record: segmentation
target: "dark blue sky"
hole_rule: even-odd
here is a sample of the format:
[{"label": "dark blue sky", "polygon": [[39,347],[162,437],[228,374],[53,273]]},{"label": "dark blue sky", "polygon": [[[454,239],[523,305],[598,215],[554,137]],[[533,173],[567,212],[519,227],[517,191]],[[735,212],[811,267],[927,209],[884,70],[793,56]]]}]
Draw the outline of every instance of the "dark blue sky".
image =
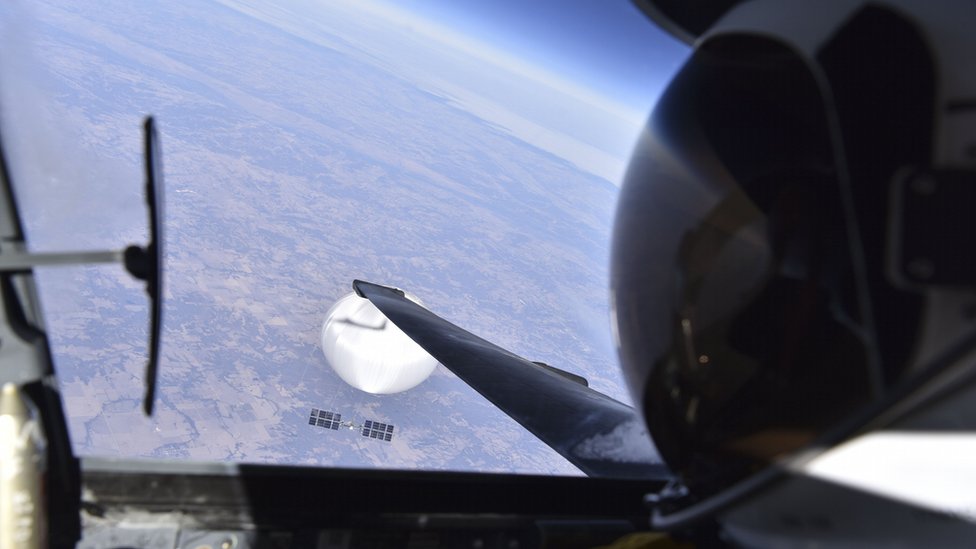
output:
[{"label": "dark blue sky", "polygon": [[679,68],[690,49],[656,27],[627,0],[397,0],[397,5],[525,58],[530,62],[542,66],[635,108],[643,109],[655,99],[671,75]]}]

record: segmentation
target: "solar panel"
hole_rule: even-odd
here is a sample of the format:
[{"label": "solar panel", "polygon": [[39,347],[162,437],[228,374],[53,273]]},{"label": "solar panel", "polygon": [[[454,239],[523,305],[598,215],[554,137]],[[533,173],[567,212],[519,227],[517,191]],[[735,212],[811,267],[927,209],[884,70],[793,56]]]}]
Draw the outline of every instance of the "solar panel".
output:
[{"label": "solar panel", "polygon": [[370,420],[366,420],[362,428],[361,433],[363,437],[390,442],[392,438],[394,427],[393,425]]},{"label": "solar panel", "polygon": [[359,425],[354,422],[350,421],[343,423],[341,414],[335,412],[312,408],[308,422],[309,425],[326,429],[337,430],[342,426],[352,429],[359,429],[363,437],[387,442],[391,442],[394,429],[394,425],[371,420],[365,420],[363,424]]},{"label": "solar panel", "polygon": [[325,429],[338,430],[341,423],[341,414],[329,411],[325,411],[313,408],[309,418],[309,425],[325,428]]}]

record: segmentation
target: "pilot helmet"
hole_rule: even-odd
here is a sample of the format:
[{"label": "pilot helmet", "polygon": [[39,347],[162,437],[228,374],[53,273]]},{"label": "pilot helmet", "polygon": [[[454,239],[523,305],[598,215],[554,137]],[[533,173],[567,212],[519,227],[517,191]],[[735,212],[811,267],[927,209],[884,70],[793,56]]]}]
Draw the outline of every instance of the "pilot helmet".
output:
[{"label": "pilot helmet", "polygon": [[976,57],[972,57],[976,10],[964,2],[866,2],[728,1],[687,3],[651,0],[637,4],[676,36],[694,44],[694,51],[660,98],[636,146],[620,194],[613,239],[611,286],[614,332],[624,374],[660,454],[679,480],[684,505],[696,505],[769,476],[775,465],[817,449],[830,448],[893,413],[913,395],[966,364],[961,357],[976,346],[976,260],[972,259],[976,226]]}]

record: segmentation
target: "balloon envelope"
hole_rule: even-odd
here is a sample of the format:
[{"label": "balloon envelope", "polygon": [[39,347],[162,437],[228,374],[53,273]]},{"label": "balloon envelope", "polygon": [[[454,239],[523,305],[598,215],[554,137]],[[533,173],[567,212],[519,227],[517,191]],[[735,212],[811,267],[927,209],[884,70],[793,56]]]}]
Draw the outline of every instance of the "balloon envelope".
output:
[{"label": "balloon envelope", "polygon": [[[339,299],[327,312],[321,331],[321,345],[327,361],[337,374],[348,384],[366,392],[376,394],[396,393],[413,388],[429,377],[438,362],[393,324],[368,300],[351,293]],[[420,303],[414,296],[408,295],[414,301]]]}]

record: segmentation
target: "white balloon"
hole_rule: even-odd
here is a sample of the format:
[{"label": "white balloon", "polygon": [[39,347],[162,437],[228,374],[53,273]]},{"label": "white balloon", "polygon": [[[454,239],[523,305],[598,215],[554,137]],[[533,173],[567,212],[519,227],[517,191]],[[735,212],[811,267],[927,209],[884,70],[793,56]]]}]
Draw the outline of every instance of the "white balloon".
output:
[{"label": "white balloon", "polygon": [[[352,293],[342,297],[328,310],[321,331],[321,345],[327,361],[337,374],[350,385],[371,394],[387,394],[400,392],[413,388],[430,376],[436,366],[437,361],[384,316],[369,300]],[[408,298],[420,304],[419,299],[407,293]]]}]

